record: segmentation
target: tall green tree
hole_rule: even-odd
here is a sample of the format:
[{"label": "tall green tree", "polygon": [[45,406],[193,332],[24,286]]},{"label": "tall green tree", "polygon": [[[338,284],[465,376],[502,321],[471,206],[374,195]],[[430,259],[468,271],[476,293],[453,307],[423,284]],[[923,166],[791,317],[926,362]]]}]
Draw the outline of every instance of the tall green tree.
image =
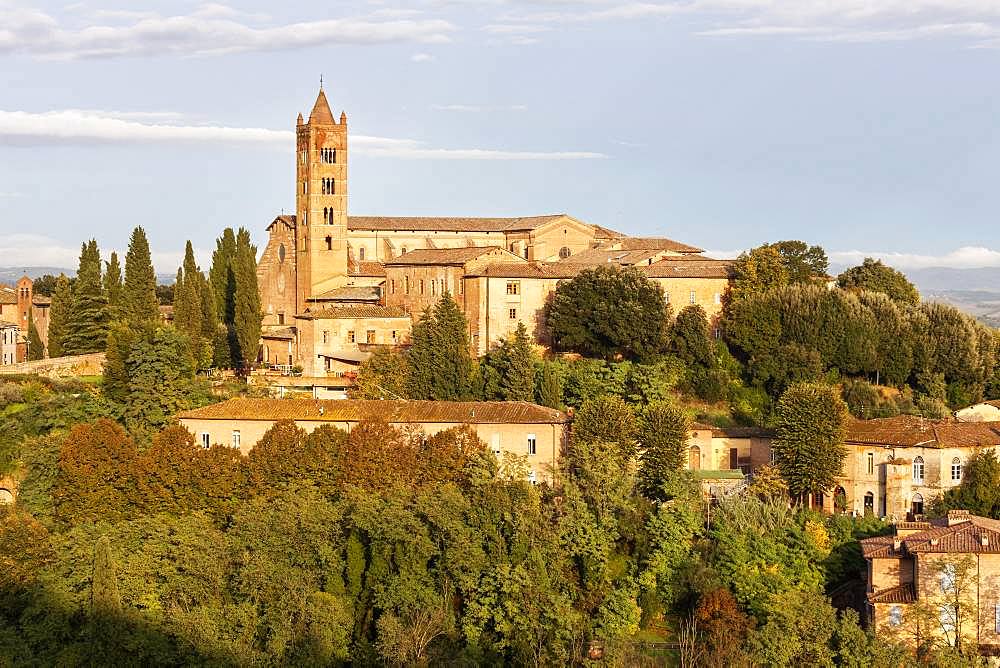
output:
[{"label": "tall green tree", "polygon": [[789,272],[784,259],[778,249],[772,246],[761,246],[741,254],[733,264],[734,276],[727,291],[727,306],[749,297],[789,283]]},{"label": "tall green tree", "polygon": [[623,460],[628,461],[635,457],[637,450],[636,438],[638,425],[634,411],[620,397],[613,395],[605,395],[585,402],[575,416],[572,427],[573,444],[603,442],[617,444]]},{"label": "tall green tree", "polygon": [[235,286],[232,328],[238,352],[233,356],[244,365],[254,364],[258,357],[262,315],[260,298],[256,274],[256,247],[251,244],[249,231],[241,227],[237,235],[236,253],[233,259],[233,271],[235,279]]},{"label": "tall green tree", "polygon": [[147,237],[142,227],[136,227],[132,233],[126,257],[124,281],[122,295],[122,308],[124,316],[133,327],[156,326],[160,321],[159,304],[156,294],[156,278]]},{"label": "tall green tree", "polygon": [[670,310],[664,299],[662,288],[633,267],[621,269],[603,266],[584,270],[571,280],[560,282],[546,308],[546,321],[556,347],[590,356],[610,359],[621,356],[631,359],[648,359],[660,353],[663,349],[670,317]]},{"label": "tall green tree", "polygon": [[827,491],[835,486],[835,477],[841,474],[847,451],[844,442],[849,414],[846,404],[835,389],[827,385],[816,383],[801,383],[790,386],[781,396],[776,409],[775,439],[773,443],[773,453],[776,465],[787,483],[790,495],[801,500],[806,495]]},{"label": "tall green tree", "polygon": [[543,366],[539,379],[535,401],[540,405],[558,409],[562,406],[562,385],[559,377],[553,364],[546,362]]},{"label": "tall green tree", "polygon": [[103,287],[104,297],[107,304],[109,321],[116,320],[122,318],[123,296],[123,283],[121,267],[117,253],[113,251],[105,265],[105,270],[103,280]]},{"label": "tall green tree", "polygon": [[128,396],[129,386],[129,377],[127,364],[132,348],[139,336],[126,320],[117,320],[110,323],[106,346],[106,357],[103,372],[103,380],[102,389],[106,397],[116,402],[124,402]]},{"label": "tall green tree", "polygon": [[34,361],[44,359],[46,352],[44,345],[34,320],[33,313],[33,309],[29,307],[28,316],[28,335],[27,339],[28,347],[27,360]]},{"label": "tall green tree", "polygon": [[471,356],[467,321],[450,293],[446,292],[433,308],[428,308],[414,326],[411,338],[413,343],[406,354],[410,372],[409,393],[412,398],[455,401],[472,399],[473,395],[473,361]]},{"label": "tall green tree", "polygon": [[837,282],[839,287],[857,292],[863,290],[884,293],[894,300],[914,305],[919,303],[920,297],[916,287],[899,271],[872,258],[865,258],[862,264],[848,269],[838,276]]},{"label": "tall green tree", "polygon": [[713,359],[713,344],[709,330],[709,324],[707,316],[703,308],[699,305],[690,305],[681,310],[670,329],[671,349],[681,360],[692,367],[705,368],[711,366]]},{"label": "tall green tree", "polygon": [[63,340],[63,349],[66,354],[83,354],[103,350],[107,333],[107,309],[101,281],[101,261],[96,240],[92,240],[82,245],[78,271],[73,287],[72,307],[67,318],[66,334]]},{"label": "tall green tree", "polygon": [[829,266],[828,258],[824,249],[817,245],[810,246],[801,240],[784,240],[765,245],[777,251],[787,272],[789,283],[805,283],[825,277]]},{"label": "tall green tree", "polygon": [[503,339],[481,359],[479,372],[483,384],[482,399],[487,400],[524,401],[533,401],[534,397],[535,354],[523,322],[519,322],[514,335]]},{"label": "tall green tree", "polygon": [[50,309],[48,337],[49,357],[60,357],[65,355],[63,343],[68,333],[68,322],[73,305],[72,292],[69,280],[64,274],[60,274],[53,293]]},{"label": "tall green tree", "polygon": [[176,413],[191,406],[191,391],[195,370],[189,343],[185,336],[172,327],[160,327],[153,330],[149,330],[133,344],[126,362],[126,370],[128,377],[128,390],[125,407],[125,419],[130,431],[163,428]]},{"label": "tall green tree", "polygon": [[640,490],[647,498],[663,501],[667,499],[667,487],[675,478],[684,465],[687,453],[690,424],[689,418],[681,408],[665,401],[647,406],[639,417],[637,434],[642,448],[637,482]]},{"label": "tall green tree", "polygon": [[215,296],[215,305],[219,319],[223,322],[232,319],[233,300],[235,285],[235,279],[233,275],[233,261],[236,255],[237,242],[236,234],[232,228],[226,228],[216,242],[216,249],[213,253],[209,277]]},{"label": "tall green tree", "polygon": [[121,603],[115,566],[110,551],[110,543],[107,535],[102,535],[95,546],[94,553],[90,603],[91,613],[96,616],[115,616],[121,611]]}]

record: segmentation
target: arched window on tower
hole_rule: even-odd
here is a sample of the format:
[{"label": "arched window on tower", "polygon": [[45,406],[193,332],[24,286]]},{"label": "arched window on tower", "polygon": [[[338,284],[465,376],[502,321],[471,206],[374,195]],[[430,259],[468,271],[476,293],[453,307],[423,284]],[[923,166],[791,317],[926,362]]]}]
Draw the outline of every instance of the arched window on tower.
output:
[{"label": "arched window on tower", "polygon": [[328,236],[325,238],[326,248],[328,250],[332,250],[332,237]]},{"label": "arched window on tower", "polygon": [[560,259],[565,259],[571,256],[571,250],[567,247],[562,247],[559,251],[559,255]]}]

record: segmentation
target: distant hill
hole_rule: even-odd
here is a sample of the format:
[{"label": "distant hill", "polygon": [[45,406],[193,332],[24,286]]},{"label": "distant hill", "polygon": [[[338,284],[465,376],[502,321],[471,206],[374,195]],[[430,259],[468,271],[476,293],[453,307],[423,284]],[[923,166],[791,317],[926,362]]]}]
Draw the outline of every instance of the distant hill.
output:
[{"label": "distant hill", "polygon": [[[52,267],[0,267],[0,284],[13,284],[24,275],[27,274],[30,278],[35,279],[47,274],[58,276],[61,272],[70,277],[75,275],[75,269]],[[157,274],[157,282],[162,285],[170,285],[174,283],[176,275],[167,273]]]}]

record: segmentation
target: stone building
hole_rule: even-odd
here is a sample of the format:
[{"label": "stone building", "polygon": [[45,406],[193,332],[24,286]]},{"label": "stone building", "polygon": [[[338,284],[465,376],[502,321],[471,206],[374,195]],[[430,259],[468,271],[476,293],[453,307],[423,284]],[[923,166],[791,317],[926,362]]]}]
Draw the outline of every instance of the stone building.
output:
[{"label": "stone building", "polygon": [[1000,421],[1000,400],[988,400],[967,407],[959,410],[954,413],[956,419],[965,422],[995,422]]},{"label": "stone building", "polygon": [[35,295],[33,289],[33,282],[27,275],[19,279],[14,287],[0,285],[0,321],[5,321],[17,325],[20,333],[19,347],[16,361],[24,361],[28,356],[27,343],[29,328],[29,312],[43,343],[47,348],[49,316],[51,299],[42,295]]},{"label": "stone building", "polygon": [[15,364],[22,360],[20,351],[22,346],[22,340],[21,329],[17,324],[0,320],[0,365],[6,366]]},{"label": "stone building", "polygon": [[976,452],[983,449],[1000,450],[1000,422],[961,422],[953,420],[933,420],[907,415],[888,418],[851,421],[845,442],[849,452],[833,493],[813,500],[814,504],[830,512],[839,511],[899,519],[920,517],[929,506],[930,502],[947,490],[961,484],[965,465]]},{"label": "stone building", "polygon": [[[637,266],[661,286],[676,309],[699,303],[712,318],[721,311],[721,298],[730,277],[731,263],[704,257],[700,249],[665,238],[635,238],[561,214],[506,218],[464,217],[389,217],[348,215],[349,157],[347,118],[343,111],[337,122],[321,89],[307,121],[299,114],[296,125],[296,213],[278,216],[267,226],[269,237],[258,264],[258,281],[264,314],[263,345],[267,361],[316,366],[315,319],[303,317],[310,313],[362,303],[402,309],[412,320],[447,291],[457,299],[470,323],[470,338],[477,353],[483,353],[522,322],[545,344],[541,315],[546,300],[560,279],[571,278],[588,266]],[[342,331],[397,332],[399,344],[407,342],[396,322],[347,323],[347,312],[341,312]]]},{"label": "stone building", "polygon": [[526,457],[529,470],[528,478],[534,482],[551,478],[568,436],[568,418],[563,412],[524,402],[488,402],[316,400],[308,399],[252,399],[240,398],[180,413],[179,420],[205,448],[215,444],[230,445],[245,454],[256,445],[266,431],[278,420],[292,420],[308,433],[322,425],[329,425],[349,431],[361,421],[375,419],[403,428],[415,428],[429,436],[456,426],[469,425],[493,453],[499,457],[506,452]]},{"label": "stone building", "polygon": [[930,521],[896,522],[893,535],[861,539],[862,553],[867,563],[867,587],[868,621],[878,634],[885,634],[914,648],[927,643],[955,644],[958,639],[965,648],[973,642],[981,654],[994,655],[1000,654],[1000,522],[970,514],[963,510],[952,510],[943,518]]}]

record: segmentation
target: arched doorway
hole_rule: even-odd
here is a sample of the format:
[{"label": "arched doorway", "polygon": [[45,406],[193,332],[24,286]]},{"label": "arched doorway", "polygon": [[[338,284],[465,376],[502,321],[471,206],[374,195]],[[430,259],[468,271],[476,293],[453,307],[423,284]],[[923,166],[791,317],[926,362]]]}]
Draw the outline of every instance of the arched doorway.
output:
[{"label": "arched doorway", "polygon": [[689,449],[689,457],[688,468],[691,470],[699,470],[701,462],[701,452],[699,446],[691,446]]},{"label": "arched doorway", "polygon": [[847,509],[847,505],[846,490],[841,486],[837,486],[834,491],[833,502],[834,500],[834,511],[839,514],[845,513]]},{"label": "arched doorway", "polygon": [[911,513],[915,519],[924,514],[924,501],[922,495],[918,493],[915,493],[912,499],[911,506]]}]

